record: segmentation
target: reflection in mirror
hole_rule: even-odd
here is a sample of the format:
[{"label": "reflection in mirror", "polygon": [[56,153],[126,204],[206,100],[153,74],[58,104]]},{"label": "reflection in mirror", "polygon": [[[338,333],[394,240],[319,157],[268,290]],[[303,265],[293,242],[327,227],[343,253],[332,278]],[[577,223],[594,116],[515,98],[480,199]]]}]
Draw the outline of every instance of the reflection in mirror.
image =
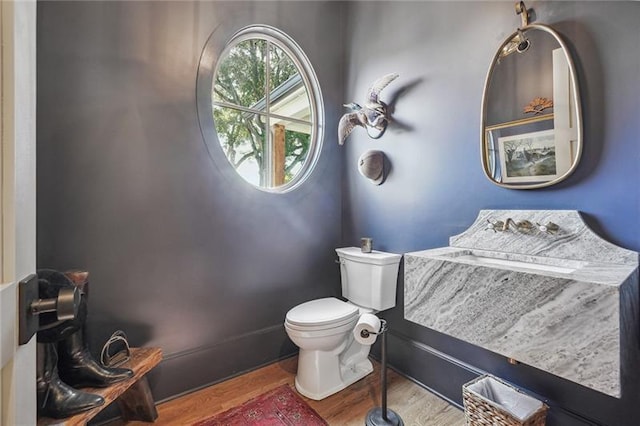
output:
[{"label": "reflection in mirror", "polygon": [[[290,38],[272,27],[257,26],[244,28],[234,36],[220,55],[211,78],[210,102],[213,121],[217,141],[229,163],[242,178],[256,187],[269,191],[283,192],[292,188],[304,179],[314,164],[319,151],[321,104],[320,93],[315,76],[306,56]],[[202,131],[208,144],[211,137]],[[208,118],[199,114],[201,120]],[[203,54],[202,61],[209,56]]]},{"label": "reflection in mirror", "polygon": [[483,97],[482,120],[482,162],[485,173],[492,182],[504,187],[523,189],[537,188],[551,185],[565,179],[577,166],[582,151],[581,113],[574,65],[566,46],[557,33],[549,27],[541,24],[530,24],[509,36],[498,49],[488,73]]}]

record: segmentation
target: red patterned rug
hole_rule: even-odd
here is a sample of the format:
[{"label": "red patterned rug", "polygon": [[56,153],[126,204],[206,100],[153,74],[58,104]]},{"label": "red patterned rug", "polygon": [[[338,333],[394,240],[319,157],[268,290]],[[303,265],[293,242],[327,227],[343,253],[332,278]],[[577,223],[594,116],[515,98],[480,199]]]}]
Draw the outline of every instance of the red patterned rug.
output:
[{"label": "red patterned rug", "polygon": [[279,426],[284,425],[289,426],[293,425],[314,426],[328,426],[327,422],[323,419],[287,385],[283,385],[248,401],[241,405],[197,423],[192,426]]}]

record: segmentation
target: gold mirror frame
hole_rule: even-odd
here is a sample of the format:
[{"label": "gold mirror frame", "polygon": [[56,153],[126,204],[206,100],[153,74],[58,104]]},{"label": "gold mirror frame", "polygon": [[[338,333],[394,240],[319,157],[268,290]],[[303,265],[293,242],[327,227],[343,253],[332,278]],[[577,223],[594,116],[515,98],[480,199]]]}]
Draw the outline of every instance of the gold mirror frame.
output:
[{"label": "gold mirror frame", "polygon": [[[549,26],[542,24],[527,24],[510,35],[497,50],[487,74],[484,86],[481,113],[481,162],[486,177],[493,183],[504,188],[517,189],[533,189],[547,187],[565,180],[577,167],[581,158],[583,143],[583,136],[582,113],[579,90],[575,65],[567,46],[558,33]],[[495,68],[498,63],[504,48],[517,36],[532,30],[538,30],[543,31],[553,36],[564,52],[571,78],[572,101],[574,106],[576,137],[575,150],[571,166],[561,175],[551,180],[532,184],[519,184],[499,182],[492,177],[490,155],[494,156],[493,161],[496,162],[496,157],[491,151],[487,135],[488,131],[487,120],[487,114],[488,92]],[[541,120],[546,118],[538,116]],[[533,118],[528,122],[534,122]]]}]

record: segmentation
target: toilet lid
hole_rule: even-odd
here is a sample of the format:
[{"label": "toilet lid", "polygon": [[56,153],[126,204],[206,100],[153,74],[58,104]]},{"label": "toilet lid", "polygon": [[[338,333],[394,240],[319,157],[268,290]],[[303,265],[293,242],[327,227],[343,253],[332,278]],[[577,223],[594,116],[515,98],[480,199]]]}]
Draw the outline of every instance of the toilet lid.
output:
[{"label": "toilet lid", "polygon": [[289,324],[301,326],[318,326],[335,324],[349,320],[359,315],[359,311],[357,307],[335,298],[324,298],[303,303],[291,309],[286,316],[286,320]]}]

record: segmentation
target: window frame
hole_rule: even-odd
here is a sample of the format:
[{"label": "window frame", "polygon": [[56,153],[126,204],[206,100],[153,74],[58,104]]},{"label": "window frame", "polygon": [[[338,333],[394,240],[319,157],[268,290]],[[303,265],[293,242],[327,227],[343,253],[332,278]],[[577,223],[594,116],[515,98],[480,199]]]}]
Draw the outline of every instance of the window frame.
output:
[{"label": "window frame", "polygon": [[[243,27],[222,44],[215,31],[207,42],[199,63],[197,88],[198,114],[201,129],[210,154],[215,158],[214,151],[218,151],[224,158],[226,165],[231,167],[237,177],[251,186],[265,192],[274,193],[286,193],[296,188],[306,180],[315,167],[320,154],[324,135],[324,112],[322,96],[318,79],[306,54],[292,38],[279,29],[266,25],[261,24]],[[273,148],[273,137],[270,123],[272,119],[285,119],[311,126],[311,135],[307,156],[301,168],[291,180],[279,186],[262,186],[251,183],[241,176],[228,159],[222,148],[213,116],[213,106],[233,109],[237,111],[250,113],[265,117],[266,127],[267,147]],[[254,110],[248,107],[213,100],[213,91],[219,66],[233,48],[242,42],[251,39],[266,40],[265,89],[265,99],[266,105],[264,110]],[[298,69],[309,99],[310,120],[308,121],[272,113],[269,96],[274,88],[270,87],[270,51],[274,46],[286,53]],[[265,159],[272,168],[270,156],[265,153]]]}]

